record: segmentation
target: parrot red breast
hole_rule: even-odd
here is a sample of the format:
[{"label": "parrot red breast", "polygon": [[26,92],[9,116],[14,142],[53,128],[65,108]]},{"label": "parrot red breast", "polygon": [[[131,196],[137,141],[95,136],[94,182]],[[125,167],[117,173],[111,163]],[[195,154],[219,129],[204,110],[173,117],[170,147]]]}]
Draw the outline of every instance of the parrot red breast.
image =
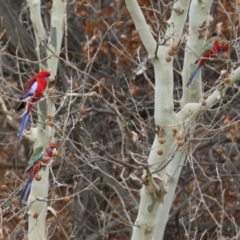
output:
[{"label": "parrot red breast", "polygon": [[190,77],[186,85],[186,87],[187,87],[192,84],[195,80],[198,74],[202,69],[206,62],[213,56],[219,53],[227,52],[229,49],[229,45],[227,41],[218,36],[216,36],[209,39],[204,46],[201,52],[200,58],[196,61],[196,65],[197,64]]},{"label": "parrot red breast", "polygon": [[18,141],[20,141],[22,136],[22,134],[26,126],[27,121],[28,121],[33,104],[39,100],[43,95],[48,83],[50,72],[46,71],[42,71],[32,77],[25,85],[23,94],[20,98],[21,102],[17,105],[16,109],[17,111],[21,109],[25,108],[25,111],[23,115],[19,133],[18,137]]},{"label": "parrot red breast", "polygon": [[52,156],[53,151],[57,149],[58,147],[56,143],[50,143],[48,147],[44,150],[44,146],[43,148],[42,146],[35,149],[29,160],[29,161],[28,165],[23,173],[29,173],[29,176],[26,184],[20,198],[20,203],[22,204],[26,203],[26,201],[30,191],[32,182],[35,177],[40,170],[45,167],[49,163],[50,159]]}]

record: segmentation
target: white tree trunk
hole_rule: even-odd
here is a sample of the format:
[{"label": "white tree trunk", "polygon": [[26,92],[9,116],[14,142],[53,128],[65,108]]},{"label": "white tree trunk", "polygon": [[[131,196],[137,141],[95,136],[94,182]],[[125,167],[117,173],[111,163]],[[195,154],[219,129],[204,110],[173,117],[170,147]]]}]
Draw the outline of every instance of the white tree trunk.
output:
[{"label": "white tree trunk", "polygon": [[[126,0],[126,4],[134,22],[141,39],[148,53],[149,58],[154,65],[155,79],[155,123],[158,128],[158,134],[156,134],[148,160],[151,172],[156,172],[164,185],[164,181],[167,185],[167,192],[164,197],[164,192],[160,192],[161,197],[157,196],[157,190],[149,192],[149,183],[145,183],[141,190],[141,198],[138,215],[133,230],[132,240],[163,239],[163,236],[171,205],[174,198],[175,189],[181,172],[181,168],[186,158],[186,146],[178,147],[176,139],[172,135],[172,127],[176,127],[179,134],[184,138],[183,126],[183,122],[189,115],[178,113],[174,113],[173,104],[173,69],[172,62],[168,63],[165,60],[168,55],[171,43],[178,44],[181,38],[183,29],[187,18],[188,11],[190,4],[190,0],[180,0],[175,2],[171,17],[168,22],[168,28],[165,36],[171,38],[164,46],[160,46],[156,57],[155,52],[157,44],[152,35],[136,0],[130,1]],[[196,57],[191,51],[199,53],[203,44],[203,40],[195,40],[198,36],[197,29],[205,21],[207,26],[208,13],[212,2],[207,0],[193,0],[191,4],[190,13],[190,26],[187,55],[184,65],[183,76],[183,89],[192,70],[187,68],[187,63],[192,62]],[[198,83],[194,93],[190,93],[193,99],[198,102],[201,95],[201,85]],[[188,101],[186,95],[190,92],[184,89],[183,105]],[[160,137],[165,139],[165,143],[160,145],[159,141]],[[161,156],[157,152],[160,148],[163,152]],[[157,182],[156,177],[152,180]],[[149,179],[152,177],[148,174]],[[162,196],[164,198],[162,203]]]},{"label": "white tree trunk", "polygon": [[[51,28],[48,48],[52,49],[55,55],[51,57],[46,61],[45,56],[50,55],[43,41],[46,41],[46,35],[43,27],[40,10],[40,0],[28,0],[28,2],[30,9],[32,23],[33,23],[36,41],[36,49],[40,62],[40,70],[45,69],[49,69],[51,72],[51,76],[55,76],[57,72],[57,68],[59,59],[57,57],[60,53],[60,49],[62,41],[64,25],[64,16],[66,5],[66,1],[53,0],[53,8],[51,12]],[[40,181],[33,180],[31,191],[29,196],[28,203],[34,201],[30,207],[28,212],[29,216],[28,225],[28,240],[42,240],[46,239],[46,225],[47,205],[47,201],[35,201],[38,198],[46,198],[48,194],[49,178],[49,170],[48,167],[45,171],[41,170],[39,174],[42,176]],[[34,149],[40,146],[47,146],[50,141],[54,141],[54,129],[45,124],[39,124],[39,127],[31,129],[31,137],[34,141]],[[54,114],[55,110],[56,110],[54,105],[50,99],[45,99],[38,104],[38,112],[40,113],[38,119],[40,123],[46,121],[48,113]],[[34,213],[38,213],[38,219],[33,218]]]},{"label": "white tree trunk", "polygon": [[[187,150],[185,145],[185,147],[180,147],[172,160],[166,168],[165,176],[167,177],[168,191],[164,198],[164,203],[160,204],[160,208],[158,209],[158,213],[157,224],[162,228],[155,228],[153,239],[163,239],[165,229],[168,219],[168,217],[173,200],[175,191],[182,168],[183,163],[186,159],[186,154]],[[196,35],[198,35],[196,28],[202,26],[203,21],[206,21],[206,27],[208,22],[207,19],[209,18],[206,17],[211,7],[212,1],[206,0],[205,1],[193,0],[191,3],[189,20],[190,18],[189,33],[189,38],[188,42],[191,46],[187,45],[184,61],[185,67],[189,66],[189,61],[195,57],[190,50],[199,52],[203,46],[199,42],[201,41],[196,39]],[[195,100],[198,101],[201,95],[201,82],[198,83],[196,89],[189,93],[189,91],[185,91],[186,89],[185,85],[188,80],[189,76],[183,76],[183,91],[184,99],[186,99],[186,95],[188,95],[194,92],[192,95]],[[182,122],[183,124],[182,118],[176,118],[176,114],[174,114],[175,119],[175,123],[179,126],[178,133],[184,137]],[[177,23],[180,22],[177,18],[172,18],[173,25],[176,26]],[[183,18],[181,22],[184,26],[186,19],[187,18]],[[187,7],[190,5],[185,5],[186,7],[182,6],[181,8],[187,11]],[[168,156],[173,153],[173,149],[168,152]],[[192,58],[189,59],[185,56],[189,54]],[[183,4],[182,0],[177,2]],[[190,71],[182,71],[185,73]],[[197,34],[193,34],[194,31]],[[185,130],[187,127],[185,124]],[[171,132],[168,133],[171,134]]]},{"label": "white tree trunk", "polygon": [[195,62],[200,54],[201,51],[206,39],[203,38],[202,34],[207,31],[208,24],[209,20],[209,15],[210,10],[213,0],[205,0],[201,1],[197,0],[193,0],[190,7],[189,16],[189,31],[188,38],[185,51],[184,64],[182,73],[183,85],[183,95],[181,101],[181,107],[183,107],[186,103],[191,102],[198,102],[202,97],[202,87],[201,74],[199,74],[195,82],[188,88],[185,87],[190,75],[193,70],[195,66]]},{"label": "white tree trunk", "polygon": [[[38,57],[38,60],[41,60],[47,57],[46,50],[44,47],[43,40],[44,42],[47,38],[47,37],[43,24],[41,16],[41,1],[39,0],[27,0],[28,5],[30,9],[30,18],[33,25],[35,36],[36,45],[35,49]],[[47,69],[47,65],[46,60],[39,62],[39,69]]]},{"label": "white tree trunk", "polygon": [[66,0],[54,0],[53,3],[51,11],[50,10],[51,16],[51,27],[48,44],[50,50],[48,50],[48,55],[50,58],[48,62],[48,65],[52,76],[55,76],[57,72],[57,68],[59,60],[58,57],[60,54],[61,50],[62,40],[64,32],[64,20],[66,8]]}]

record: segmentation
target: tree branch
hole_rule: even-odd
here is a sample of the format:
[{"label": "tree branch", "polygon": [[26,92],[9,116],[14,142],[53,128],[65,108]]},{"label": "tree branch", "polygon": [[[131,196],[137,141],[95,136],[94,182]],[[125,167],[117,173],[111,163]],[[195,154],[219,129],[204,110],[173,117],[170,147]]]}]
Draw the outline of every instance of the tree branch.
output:
[{"label": "tree branch", "polygon": [[153,37],[152,32],[151,34],[150,28],[147,23],[139,6],[137,0],[125,0],[126,4],[127,7],[134,22],[136,29],[137,30],[144,45],[148,53],[148,56],[150,60],[155,58],[155,54],[154,53],[157,46],[157,44]]},{"label": "tree branch", "polygon": [[205,41],[203,38],[207,30],[209,19],[208,14],[212,5],[213,0],[192,0],[189,13],[189,32],[184,59],[184,62],[182,74],[183,94],[182,98],[180,102],[181,108],[186,104],[191,101],[198,102],[202,95],[202,82],[199,77],[187,90],[186,84],[190,76],[190,73],[194,67],[194,63],[199,55],[200,51],[201,51]]},{"label": "tree branch", "polygon": [[173,41],[173,43],[178,44],[179,40],[180,41],[185,23],[188,15],[188,11],[189,7],[191,1],[189,0],[183,1],[179,1],[179,0],[175,2],[173,6],[173,10],[170,18],[168,21],[169,26],[168,26],[166,34],[166,36],[172,37]]},{"label": "tree branch", "polygon": [[215,104],[222,100],[228,88],[236,82],[240,77],[240,67],[238,67],[229,78],[230,78],[230,83],[228,84],[225,83],[223,84],[223,88],[215,90],[206,100],[206,105],[202,107],[202,103],[189,103],[184,106],[181,111],[179,111],[176,115],[177,118],[182,120],[183,121],[185,120],[192,115],[197,113],[202,114]]}]

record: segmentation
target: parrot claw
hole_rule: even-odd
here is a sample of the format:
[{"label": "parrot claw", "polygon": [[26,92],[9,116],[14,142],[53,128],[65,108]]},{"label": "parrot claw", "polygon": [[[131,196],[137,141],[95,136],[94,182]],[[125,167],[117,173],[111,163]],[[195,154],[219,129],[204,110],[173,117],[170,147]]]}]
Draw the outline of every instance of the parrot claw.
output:
[{"label": "parrot claw", "polygon": [[45,171],[48,164],[45,164],[41,162],[40,165],[41,163],[41,168]]}]

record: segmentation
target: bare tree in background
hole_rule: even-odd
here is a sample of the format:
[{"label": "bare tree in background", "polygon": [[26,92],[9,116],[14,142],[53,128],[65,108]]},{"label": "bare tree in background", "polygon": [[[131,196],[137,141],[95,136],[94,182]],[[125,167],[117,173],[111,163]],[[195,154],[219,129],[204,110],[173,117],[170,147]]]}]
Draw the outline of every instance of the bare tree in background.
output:
[{"label": "bare tree in background", "polygon": [[[135,0],[129,1],[91,0],[42,2],[36,1],[21,2],[0,0],[1,30],[1,111],[1,147],[0,172],[3,176],[0,183],[1,194],[2,224],[1,232],[2,239],[149,239],[238,239],[239,229],[239,153],[239,88],[238,23],[239,5],[233,1],[183,0],[173,1]],[[56,78],[49,86],[46,100],[34,111],[22,144],[16,142],[19,118],[12,111],[25,81],[35,72],[45,68],[50,69]],[[41,181],[35,181],[29,200],[38,198],[30,208],[17,205],[24,177],[20,174],[32,149],[50,140],[55,140],[60,147],[58,156],[50,167],[50,180],[47,171],[41,171]],[[204,68],[202,78],[198,78],[195,84],[187,89],[186,84],[206,39],[216,34],[227,39],[231,45],[231,52],[210,60]]]}]

